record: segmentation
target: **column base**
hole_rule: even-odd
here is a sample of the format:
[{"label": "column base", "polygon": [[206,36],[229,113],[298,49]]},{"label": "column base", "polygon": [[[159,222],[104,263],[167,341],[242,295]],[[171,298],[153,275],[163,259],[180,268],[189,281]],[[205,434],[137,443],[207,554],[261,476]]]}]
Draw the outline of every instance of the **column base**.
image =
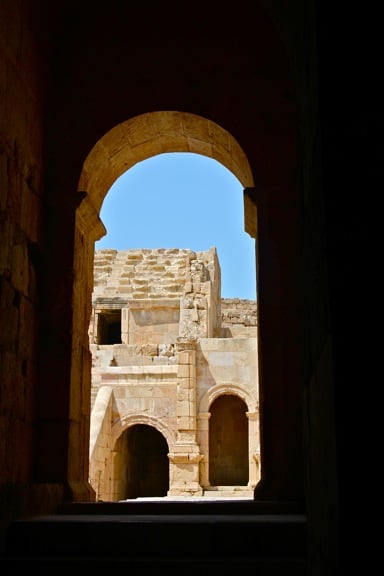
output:
[{"label": "column base", "polygon": [[197,484],[196,486],[189,484],[188,486],[182,485],[178,486],[174,484],[171,489],[167,492],[167,496],[176,497],[194,497],[203,496],[203,491],[201,487]]},{"label": "column base", "polygon": [[202,458],[202,456],[193,449],[197,446],[189,446],[189,452],[174,452],[169,454],[170,466],[170,488],[168,492],[168,496],[203,496],[203,490],[199,482],[199,464]]}]

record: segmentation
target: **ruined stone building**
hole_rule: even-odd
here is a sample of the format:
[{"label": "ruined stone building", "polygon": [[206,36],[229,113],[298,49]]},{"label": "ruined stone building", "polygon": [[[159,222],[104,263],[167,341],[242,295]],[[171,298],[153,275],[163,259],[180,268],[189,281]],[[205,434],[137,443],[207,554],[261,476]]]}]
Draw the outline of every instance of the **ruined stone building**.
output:
[{"label": "ruined stone building", "polygon": [[[377,572],[378,561],[369,569],[373,540],[362,536],[380,497],[377,450],[379,415],[376,357],[366,342],[382,302],[372,268],[382,226],[377,223],[382,176],[381,121],[382,18],[369,3],[328,3],[317,0],[155,1],[0,0],[0,574],[7,576],[22,573],[49,576],[70,573],[103,576],[108,572],[177,576],[191,569],[198,575],[339,576]],[[153,259],[153,271],[163,279],[150,287],[144,275],[131,285],[132,258],[150,262],[154,253],[110,254],[103,264],[94,246],[107,232],[99,214],[112,185],[133,166],[163,153],[201,154],[228,169],[243,188],[243,229],[255,242],[255,259],[248,264],[257,281],[257,338],[253,326],[228,326],[232,302],[221,301],[215,253],[177,252]],[[229,450],[223,458],[220,424],[230,413],[239,415],[236,473],[227,469]],[[176,494],[186,491],[204,496],[156,502],[136,498],[121,502],[104,500],[157,492]],[[254,492],[251,499],[203,499],[206,492],[231,486]],[[125,219],[128,242],[134,239],[134,222],[145,230],[147,221],[129,205]],[[141,463],[156,468],[159,485],[150,472],[148,485],[142,486],[139,453],[157,455]],[[180,192],[177,217],[187,218],[189,197]],[[124,261],[121,276],[115,276],[114,259]],[[227,205],[224,193],[217,201],[223,210]],[[94,262],[101,272],[94,285]],[[365,501],[355,503],[363,488]]]},{"label": "ruined stone building", "polygon": [[221,298],[220,267],[215,247],[205,252],[195,252],[187,249],[101,250],[95,252],[94,283],[90,329],[90,348],[92,355],[92,403],[90,441],[90,481],[99,500],[120,500],[142,496],[239,496],[251,498],[260,476],[259,414],[257,348],[256,301]]}]

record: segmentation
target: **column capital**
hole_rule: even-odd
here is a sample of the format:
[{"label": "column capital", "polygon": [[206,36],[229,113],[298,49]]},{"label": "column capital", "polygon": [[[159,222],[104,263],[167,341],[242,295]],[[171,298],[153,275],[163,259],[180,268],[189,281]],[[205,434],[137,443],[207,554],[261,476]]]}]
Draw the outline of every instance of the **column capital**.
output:
[{"label": "column capital", "polygon": [[196,350],[197,345],[197,341],[195,338],[179,337],[176,340],[176,350],[177,352],[186,351],[192,351]]},{"label": "column capital", "polygon": [[246,415],[249,420],[257,420],[259,417],[259,412],[257,409],[256,411],[250,412],[246,412]]}]

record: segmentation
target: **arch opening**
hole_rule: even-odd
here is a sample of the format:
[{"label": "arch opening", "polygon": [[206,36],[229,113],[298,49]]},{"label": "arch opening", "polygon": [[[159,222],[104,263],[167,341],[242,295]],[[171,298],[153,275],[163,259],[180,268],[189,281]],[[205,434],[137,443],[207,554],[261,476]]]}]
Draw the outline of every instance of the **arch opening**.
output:
[{"label": "arch opening", "polygon": [[145,424],[136,424],[126,429],[116,444],[117,449],[114,456],[114,475],[119,486],[116,491],[119,495],[119,500],[133,499],[143,497],[161,497],[166,496],[169,488],[169,474],[168,445],[162,434],[153,427]]},{"label": "arch opening", "polygon": [[242,399],[233,395],[222,395],[214,400],[211,406],[211,417],[209,421],[209,478],[211,486],[246,486],[249,481],[249,462],[248,457],[249,453],[247,407]]},{"label": "arch opening", "polygon": [[[220,127],[206,119],[194,115],[174,112],[159,112],[144,115],[126,122],[114,128],[98,142],[87,158],[78,186],[87,193],[77,211],[77,227],[75,239],[75,267],[83,272],[87,268],[87,294],[90,302],[94,285],[93,270],[95,242],[105,234],[105,229],[99,218],[99,212],[110,187],[119,176],[135,164],[158,154],[175,151],[182,152],[195,152],[217,160],[234,174],[244,187],[253,186],[253,180],[247,159],[240,147],[233,137]],[[134,493],[132,489],[127,490],[130,480],[126,478],[121,480],[121,486],[125,486],[124,490],[118,490],[118,499]],[[90,375],[87,370],[82,370],[82,377],[85,381],[85,388],[91,389],[92,385]],[[76,306],[77,301],[75,296],[74,321],[82,308]],[[202,456],[197,456],[195,462],[198,471],[199,461]],[[197,476],[191,484],[198,485],[199,472]],[[78,334],[79,338],[89,335],[87,330],[86,334]],[[185,437],[185,431],[180,431],[179,436]],[[122,326],[124,323],[124,311],[122,311]],[[75,280],[75,294],[78,287]],[[196,443],[196,437],[189,445]],[[178,466],[176,458],[174,466]]]}]

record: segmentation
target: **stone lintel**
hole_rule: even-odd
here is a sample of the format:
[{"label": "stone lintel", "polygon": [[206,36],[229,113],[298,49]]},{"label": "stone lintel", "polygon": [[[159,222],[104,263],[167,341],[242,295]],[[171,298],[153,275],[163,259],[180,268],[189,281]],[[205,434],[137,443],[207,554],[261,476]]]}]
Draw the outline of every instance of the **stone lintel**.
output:
[{"label": "stone lintel", "polygon": [[111,309],[115,308],[120,309],[126,306],[126,299],[122,298],[119,296],[114,296],[112,297],[96,297],[92,303],[95,313],[103,313],[106,308]]},{"label": "stone lintel", "polygon": [[128,309],[147,309],[151,310],[155,308],[180,308],[180,300],[177,296],[177,298],[173,298],[163,299],[159,298],[145,299],[136,300],[130,299],[126,300]]}]

